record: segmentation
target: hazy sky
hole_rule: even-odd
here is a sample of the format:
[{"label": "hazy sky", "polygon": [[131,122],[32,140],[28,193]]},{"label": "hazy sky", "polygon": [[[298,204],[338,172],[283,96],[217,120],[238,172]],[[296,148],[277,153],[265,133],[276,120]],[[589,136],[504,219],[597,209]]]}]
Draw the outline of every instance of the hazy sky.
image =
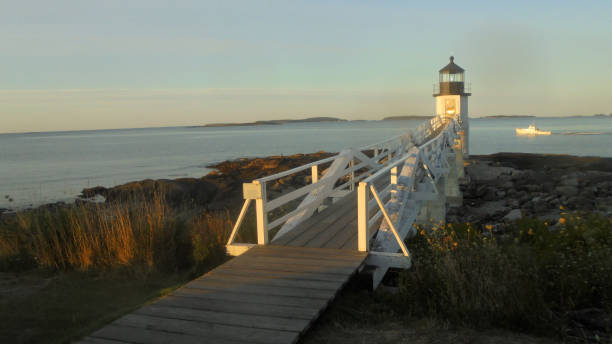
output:
[{"label": "hazy sky", "polygon": [[432,114],[433,110],[432,85],[437,79],[437,72],[453,53],[472,85],[471,116],[494,114],[534,114],[543,116],[612,113],[612,1],[410,1],[309,0],[299,1],[169,1],[147,0],[50,1],[0,0],[0,132],[11,132],[186,125],[314,116],[335,116],[351,119],[376,119],[390,115]]}]

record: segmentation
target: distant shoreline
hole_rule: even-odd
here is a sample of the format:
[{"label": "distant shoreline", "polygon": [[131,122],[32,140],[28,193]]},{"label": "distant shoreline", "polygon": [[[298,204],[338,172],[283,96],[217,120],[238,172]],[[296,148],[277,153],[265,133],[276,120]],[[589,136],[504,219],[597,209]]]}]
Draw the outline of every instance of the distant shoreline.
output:
[{"label": "distant shoreline", "polygon": [[550,119],[574,118],[605,118],[609,117],[612,118],[612,114],[607,115],[603,114],[596,114],[594,115],[580,115],[558,116],[548,116],[526,115],[494,115],[475,117],[470,117],[470,119],[515,119],[527,118]]},{"label": "distant shoreline", "polygon": [[314,117],[312,118],[301,119],[293,120],[288,119],[274,120],[267,120],[251,122],[235,123],[215,123],[207,124],[199,126],[191,126],[188,128],[213,127],[222,127],[245,126],[249,126],[272,125],[278,125],[290,123],[301,123],[324,122],[344,122],[348,120],[332,117]]},{"label": "distant shoreline", "polygon": [[534,115],[492,115],[488,116],[478,117],[478,118],[497,119],[504,119],[523,118],[536,118],[536,116]]},{"label": "distant shoreline", "polygon": [[386,117],[382,119],[383,121],[394,120],[425,120],[430,119],[434,117],[433,115],[415,115],[411,116],[394,116]]}]

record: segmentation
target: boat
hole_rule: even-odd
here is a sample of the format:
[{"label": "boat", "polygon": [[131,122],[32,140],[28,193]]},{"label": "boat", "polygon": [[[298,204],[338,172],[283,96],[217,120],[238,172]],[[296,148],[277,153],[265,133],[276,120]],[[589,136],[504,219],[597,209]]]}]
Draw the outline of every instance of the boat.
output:
[{"label": "boat", "polygon": [[551,135],[551,131],[547,131],[539,130],[541,129],[534,127],[536,126],[532,124],[527,128],[516,128],[516,135]]}]

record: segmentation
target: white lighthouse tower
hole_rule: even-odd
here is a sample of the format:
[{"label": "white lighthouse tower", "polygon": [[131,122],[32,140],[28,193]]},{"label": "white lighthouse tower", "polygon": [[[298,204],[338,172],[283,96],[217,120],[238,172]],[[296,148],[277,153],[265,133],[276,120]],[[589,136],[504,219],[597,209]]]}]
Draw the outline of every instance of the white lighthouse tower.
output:
[{"label": "white lighthouse tower", "polygon": [[472,93],[466,93],[464,73],[463,69],[454,63],[454,57],[450,55],[450,63],[439,70],[439,84],[435,87],[433,96],[436,98],[436,115],[450,117],[454,117],[458,115],[462,129],[460,132],[461,150],[466,158],[469,153],[469,140],[468,109],[468,98]]}]

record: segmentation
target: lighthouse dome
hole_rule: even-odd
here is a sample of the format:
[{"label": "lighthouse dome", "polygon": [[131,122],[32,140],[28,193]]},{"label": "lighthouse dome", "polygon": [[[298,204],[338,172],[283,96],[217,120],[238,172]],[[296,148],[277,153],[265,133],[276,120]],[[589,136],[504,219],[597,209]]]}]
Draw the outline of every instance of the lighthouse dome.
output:
[{"label": "lighthouse dome", "polygon": [[463,73],[464,69],[454,63],[454,56],[450,56],[449,61],[450,59],[450,63],[446,65],[446,66],[439,70],[439,73],[450,74],[456,74]]}]

